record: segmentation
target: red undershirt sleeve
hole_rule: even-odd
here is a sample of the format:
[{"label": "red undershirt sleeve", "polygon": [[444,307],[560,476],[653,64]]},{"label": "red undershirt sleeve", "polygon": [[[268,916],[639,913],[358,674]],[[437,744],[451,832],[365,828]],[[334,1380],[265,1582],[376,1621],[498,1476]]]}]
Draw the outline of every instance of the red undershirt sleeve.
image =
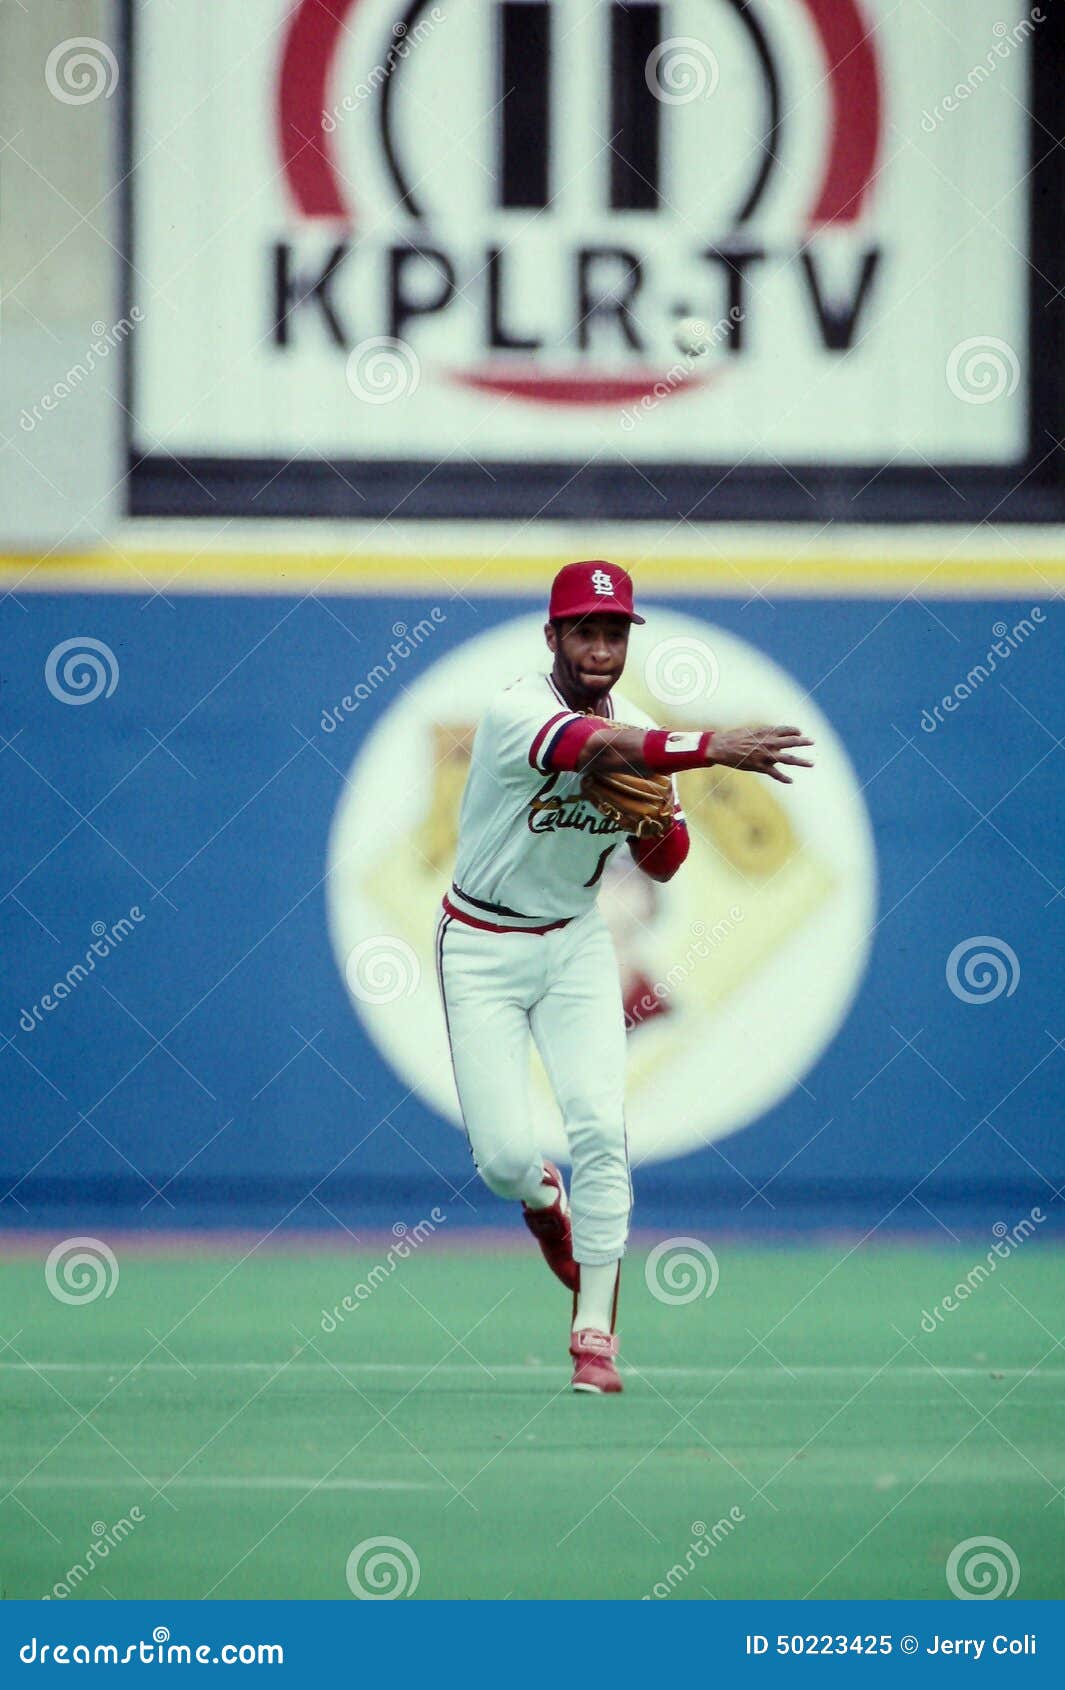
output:
[{"label": "red undershirt sleeve", "polygon": [[579,754],[587,740],[604,725],[604,720],[583,717],[570,721],[562,728],[551,747],[547,757],[548,766],[554,772],[573,772],[577,771]]}]

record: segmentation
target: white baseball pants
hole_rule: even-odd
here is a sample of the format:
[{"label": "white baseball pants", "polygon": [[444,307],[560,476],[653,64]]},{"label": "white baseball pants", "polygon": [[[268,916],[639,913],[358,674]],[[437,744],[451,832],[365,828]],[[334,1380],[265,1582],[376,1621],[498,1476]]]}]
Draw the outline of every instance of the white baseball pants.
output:
[{"label": "white baseball pants", "polygon": [[459,1101],[476,1167],[489,1188],[502,1197],[528,1198],[541,1186],[542,1155],[531,1121],[529,1098],[529,1037],[534,1038],[561,1112],[571,1154],[571,1213],[575,1260],[590,1266],[608,1264],[624,1254],[632,1202],[624,1118],[625,1032],[616,958],[609,930],[596,907],[564,926],[544,934],[479,930],[445,913],[437,931],[438,971]]}]

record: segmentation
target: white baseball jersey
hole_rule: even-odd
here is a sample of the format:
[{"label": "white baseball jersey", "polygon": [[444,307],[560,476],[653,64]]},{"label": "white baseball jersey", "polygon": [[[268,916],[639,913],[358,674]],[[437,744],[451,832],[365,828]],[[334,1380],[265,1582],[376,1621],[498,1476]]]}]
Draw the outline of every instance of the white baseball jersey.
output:
[{"label": "white baseball jersey", "polygon": [[[447,900],[454,913],[489,927],[532,928],[581,916],[596,902],[598,884],[611,853],[626,840],[626,832],[580,797],[581,773],[549,770],[550,753],[568,723],[585,718],[567,704],[549,674],[533,673],[521,677],[497,695],[475,733],[469,776],[461,803],[454,883]],[[608,719],[647,729],[657,726],[637,705],[614,693],[607,699]]]}]

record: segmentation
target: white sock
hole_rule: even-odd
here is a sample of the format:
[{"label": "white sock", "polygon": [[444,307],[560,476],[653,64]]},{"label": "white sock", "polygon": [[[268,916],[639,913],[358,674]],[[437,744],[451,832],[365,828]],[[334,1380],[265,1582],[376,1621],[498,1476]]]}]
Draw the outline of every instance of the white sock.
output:
[{"label": "white sock", "polygon": [[534,1209],[546,1209],[555,1205],[560,1199],[560,1194],[557,1187],[543,1179],[540,1184],[531,1195],[526,1196],[523,1200],[527,1207]]},{"label": "white sock", "polygon": [[612,1328],[614,1299],[620,1268],[620,1260],[603,1265],[580,1264],[580,1285],[573,1325],[574,1331],[590,1328],[609,1334]]}]

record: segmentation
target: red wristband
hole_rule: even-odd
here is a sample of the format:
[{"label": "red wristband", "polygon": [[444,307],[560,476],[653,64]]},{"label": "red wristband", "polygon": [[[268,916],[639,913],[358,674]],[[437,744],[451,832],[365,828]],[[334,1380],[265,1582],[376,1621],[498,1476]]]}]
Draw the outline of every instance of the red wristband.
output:
[{"label": "red wristband", "polygon": [[713,735],[711,731],[675,731],[655,729],[646,732],[640,757],[648,771],[670,773],[707,766],[710,760],[708,754]]}]

